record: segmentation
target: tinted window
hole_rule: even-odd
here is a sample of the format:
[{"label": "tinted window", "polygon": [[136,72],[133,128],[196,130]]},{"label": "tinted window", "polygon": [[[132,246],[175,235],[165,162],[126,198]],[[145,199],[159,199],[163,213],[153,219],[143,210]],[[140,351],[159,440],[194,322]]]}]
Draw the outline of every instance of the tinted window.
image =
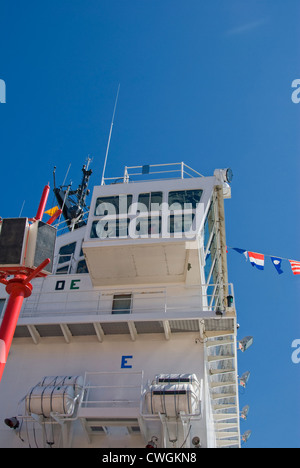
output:
[{"label": "tinted window", "polygon": [[159,234],[161,231],[161,217],[157,216],[148,216],[150,217],[141,218],[139,217],[136,221],[136,235],[140,236],[144,235]]},{"label": "tinted window", "polygon": [[169,207],[172,207],[174,209],[195,209],[197,208],[197,204],[200,202],[203,191],[201,190],[187,190],[183,191],[177,191],[169,192]]},{"label": "tinted window", "polygon": [[171,233],[188,232],[191,230],[193,222],[194,216],[194,214],[183,214],[181,215],[171,215],[169,218],[168,227],[168,231]]},{"label": "tinted window", "polygon": [[146,210],[143,206],[139,207],[139,211],[159,211],[163,196],[162,192],[150,192],[152,193],[148,193],[140,194],[138,198],[138,202],[146,207]]},{"label": "tinted window", "polygon": [[71,243],[60,248],[59,253],[60,256],[59,261],[60,264],[71,260],[72,253],[73,254],[74,254],[76,247],[76,242],[72,243]]},{"label": "tinted window", "polygon": [[87,266],[86,261],[85,259],[78,261],[77,269],[76,273],[81,274],[88,273],[88,269]]},{"label": "tinted window", "polygon": [[131,301],[132,297],[131,294],[126,294],[122,295],[114,295],[113,302],[112,310],[112,314],[129,314],[131,311]]},{"label": "tinted window", "polygon": [[211,204],[205,221],[204,232],[204,244],[205,250],[207,246],[210,238],[210,236],[214,226],[214,207],[212,202]]},{"label": "tinted window", "polygon": [[97,216],[125,214],[128,213],[129,208],[132,203],[132,195],[121,195],[117,196],[105,197],[100,197],[96,199],[95,214]]},{"label": "tinted window", "polygon": [[119,219],[113,220],[106,220],[94,221],[92,225],[91,234],[90,233],[91,238],[97,238],[104,239],[111,238],[128,237],[128,226],[131,219]]},{"label": "tinted window", "polygon": [[69,272],[69,265],[67,265],[61,268],[58,268],[56,272],[57,276],[59,274],[68,274]]}]

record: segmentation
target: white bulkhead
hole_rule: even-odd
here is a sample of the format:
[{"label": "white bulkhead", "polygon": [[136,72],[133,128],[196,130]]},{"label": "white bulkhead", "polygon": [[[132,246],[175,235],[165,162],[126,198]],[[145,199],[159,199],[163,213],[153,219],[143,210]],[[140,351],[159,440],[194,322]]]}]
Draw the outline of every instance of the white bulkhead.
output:
[{"label": "white bulkhead", "polygon": [[[126,168],[123,178],[116,178],[94,188],[88,219],[85,225],[72,231],[58,231],[54,263],[54,274],[34,281],[33,294],[24,302],[7,364],[0,387],[0,447],[144,447],[154,437],[158,447],[195,447],[195,441],[203,447],[240,447],[236,328],[236,315],[233,286],[228,282],[224,209],[224,199],[231,196],[225,170],[217,171],[213,177],[204,177],[181,163],[179,167],[179,178],[166,177],[166,167],[143,166],[132,171]],[[0,312],[3,316],[7,298],[4,286],[0,286]],[[18,425],[13,429],[7,422],[17,417]],[[135,180],[134,175],[139,171],[146,180]]]}]

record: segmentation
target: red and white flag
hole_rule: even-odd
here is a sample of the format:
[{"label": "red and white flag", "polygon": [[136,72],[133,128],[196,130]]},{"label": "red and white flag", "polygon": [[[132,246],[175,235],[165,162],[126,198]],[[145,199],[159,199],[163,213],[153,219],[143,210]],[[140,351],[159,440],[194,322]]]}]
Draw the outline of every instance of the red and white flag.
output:
[{"label": "red and white flag", "polygon": [[289,261],[291,265],[292,270],[294,274],[295,275],[299,275],[300,273],[300,261],[289,260]]},{"label": "red and white flag", "polygon": [[261,270],[264,270],[264,254],[257,253],[248,251],[249,258],[252,265],[253,266]]}]

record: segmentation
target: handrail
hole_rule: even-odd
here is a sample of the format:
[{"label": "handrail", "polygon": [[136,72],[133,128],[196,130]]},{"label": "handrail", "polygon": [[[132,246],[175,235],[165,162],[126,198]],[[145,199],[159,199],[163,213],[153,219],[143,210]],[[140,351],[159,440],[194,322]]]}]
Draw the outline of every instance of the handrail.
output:
[{"label": "handrail", "polygon": [[[47,302],[47,295],[49,296],[49,292],[43,293],[42,286],[37,292],[33,292],[30,299],[25,302],[19,318],[54,316],[58,315],[70,316],[87,315],[110,316],[119,314],[140,315],[163,314],[166,319],[177,313],[182,312],[186,316],[191,312],[215,312],[226,313],[229,307],[235,308],[234,290],[232,284],[220,285],[215,285],[211,284],[194,287],[189,287],[185,290],[188,294],[174,294],[171,288],[163,288],[156,290],[149,288],[142,288],[131,291],[127,289],[123,290],[95,290],[93,289],[81,291],[55,291],[56,301],[52,301]],[[131,295],[130,302],[130,306],[126,304],[123,308],[114,307],[119,300],[120,304],[124,299],[124,295]],[[223,287],[228,288],[228,298],[223,296],[224,292]],[[89,293],[89,306],[87,310],[86,293]],[[65,278],[65,275],[59,275],[59,277]],[[80,297],[83,292],[82,301]],[[48,306],[45,308],[46,301]]]},{"label": "handrail", "polygon": [[[160,174],[179,175],[178,177],[174,176],[167,178],[172,179],[177,178],[182,179],[186,178],[204,177],[204,176],[183,162],[178,163],[155,164],[151,165],[131,166],[125,166],[125,168],[123,176],[107,177],[103,179],[104,185],[106,180],[111,182],[109,183],[129,183],[134,182],[133,177],[150,176],[156,176]],[[159,170],[155,169],[157,168],[162,168]],[[136,172],[129,172],[133,170]],[[166,171],[165,168],[169,168]]]},{"label": "handrail", "polygon": [[[127,407],[131,404],[134,404],[139,407],[144,384],[144,374],[143,370],[138,372],[85,372],[83,388],[84,390],[84,396],[80,405],[83,408],[116,407]],[[136,397],[126,394],[130,398],[120,399],[120,395],[123,389],[129,389],[136,390]],[[134,378],[138,378],[134,385],[127,385],[126,380],[134,384]],[[110,377],[114,381],[112,385],[107,384]],[[99,398],[97,399],[91,399],[91,390],[95,390],[93,398]],[[100,383],[104,381],[104,385]]]}]

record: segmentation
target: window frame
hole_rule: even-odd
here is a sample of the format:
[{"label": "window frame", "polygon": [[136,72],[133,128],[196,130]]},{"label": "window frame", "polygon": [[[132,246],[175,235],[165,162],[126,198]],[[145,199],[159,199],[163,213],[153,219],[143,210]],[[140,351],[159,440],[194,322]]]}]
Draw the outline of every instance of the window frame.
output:
[{"label": "window frame", "polygon": [[[133,294],[131,293],[118,293],[113,295],[112,306],[112,315],[127,315],[132,313],[133,298]],[[116,302],[119,301],[125,301],[127,300],[129,304],[129,307],[120,308],[120,309],[114,307]]]}]

